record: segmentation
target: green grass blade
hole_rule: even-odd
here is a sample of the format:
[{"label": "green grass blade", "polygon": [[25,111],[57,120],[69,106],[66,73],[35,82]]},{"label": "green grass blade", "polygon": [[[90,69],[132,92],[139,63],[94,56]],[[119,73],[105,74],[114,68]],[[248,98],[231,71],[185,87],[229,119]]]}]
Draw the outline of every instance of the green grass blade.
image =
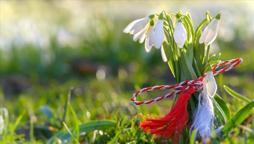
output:
[{"label": "green grass blade", "polygon": [[115,122],[106,120],[101,120],[103,121],[94,121],[83,124],[80,125],[80,133],[82,133],[86,132],[86,133],[96,130],[104,130],[110,128],[115,127],[116,123]]},{"label": "green grass blade", "polygon": [[227,93],[233,97],[246,102],[250,102],[251,100],[244,96],[236,92],[230,88],[228,86],[224,85],[224,88]]},{"label": "green grass blade", "polygon": [[[113,121],[103,120],[99,120],[101,121],[93,121],[86,123],[82,124],[79,126],[79,130],[80,134],[88,133],[93,131],[96,130],[104,130],[115,127],[116,125],[117,124]],[[64,131],[58,132],[51,138],[49,140],[47,143],[50,144],[54,144],[58,139],[62,141],[70,141],[72,135],[70,134],[72,130],[69,130],[69,132]]]},{"label": "green grass blade", "polygon": [[225,124],[223,130],[222,130],[224,134],[228,134],[226,133],[230,132],[231,129],[241,124],[247,117],[248,116],[252,113],[252,109],[254,106],[254,101],[252,101],[246,105],[236,113],[234,117],[232,117],[232,118],[229,122]]},{"label": "green grass blade", "polygon": [[197,130],[196,129],[192,131],[190,138],[190,144],[195,144],[196,134],[197,134]]}]

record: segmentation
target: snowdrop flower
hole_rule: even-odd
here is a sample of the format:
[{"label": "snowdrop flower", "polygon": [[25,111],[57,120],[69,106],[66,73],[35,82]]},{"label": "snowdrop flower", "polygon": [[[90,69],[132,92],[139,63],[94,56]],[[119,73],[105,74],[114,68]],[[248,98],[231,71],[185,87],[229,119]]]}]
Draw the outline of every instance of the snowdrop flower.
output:
[{"label": "snowdrop flower", "polygon": [[185,42],[187,39],[187,33],[185,28],[183,24],[181,23],[183,22],[178,22],[176,25],[173,36],[176,43],[179,48],[182,48],[184,46]]},{"label": "snowdrop flower", "polygon": [[158,49],[161,48],[162,45],[164,40],[164,35],[163,24],[163,20],[158,20],[156,23],[147,34],[145,41],[145,48],[147,52],[149,52],[153,46]]},{"label": "snowdrop flower", "polygon": [[204,29],[200,37],[199,42],[200,44],[204,43],[207,46],[211,44],[216,38],[218,33],[219,28],[219,24],[220,20],[219,16],[217,17],[210,22]]},{"label": "snowdrop flower", "polygon": [[[129,33],[129,34],[133,35],[133,40],[136,41],[140,41],[138,42],[143,43],[148,36],[150,35],[151,29],[152,29],[150,24],[149,17],[145,17],[140,19],[135,20],[128,25],[127,26],[124,30],[123,32],[125,33]],[[149,52],[151,48],[145,47],[147,52]]]},{"label": "snowdrop flower", "polygon": [[196,129],[199,136],[204,140],[210,138],[211,132],[212,126],[213,128],[213,123],[215,115],[214,114],[214,110],[212,100],[211,98],[216,94],[217,89],[217,85],[212,72],[208,72],[203,82],[203,89],[200,95],[199,96],[199,102],[198,106],[193,123],[191,127],[192,131],[194,129]]},{"label": "snowdrop flower", "polygon": [[144,30],[144,29],[148,23],[149,21],[149,17],[145,17],[140,19],[135,20],[129,24],[127,26],[123,31],[124,33],[128,33],[134,35],[143,30]]},{"label": "snowdrop flower", "polygon": [[[141,43],[145,42],[145,48],[146,52],[150,52],[153,46],[154,47],[158,49],[160,49],[161,48],[165,37],[164,33],[164,29],[163,20],[159,19],[156,21],[154,25],[151,24],[149,20],[149,17],[145,17],[134,21],[129,24],[124,30],[125,33],[128,33],[133,35],[133,39],[134,41],[138,41]],[[161,53],[163,61],[167,61],[166,55],[164,49],[161,49]]]}]

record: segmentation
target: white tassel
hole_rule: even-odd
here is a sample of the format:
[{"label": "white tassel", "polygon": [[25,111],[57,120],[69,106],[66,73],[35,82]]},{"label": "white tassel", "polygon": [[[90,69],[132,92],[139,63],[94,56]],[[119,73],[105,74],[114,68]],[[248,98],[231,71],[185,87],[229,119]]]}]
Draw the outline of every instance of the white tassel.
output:
[{"label": "white tassel", "polygon": [[217,89],[217,85],[212,73],[213,72],[208,72],[203,82],[203,89],[199,96],[199,102],[198,106],[193,123],[191,127],[192,130],[195,129],[197,130],[197,134],[204,140],[208,139],[210,137],[214,119],[214,110],[212,100],[211,98],[216,94]]},{"label": "white tassel", "polygon": [[199,135],[200,135],[202,139],[206,139],[210,137],[212,125],[213,125],[214,116],[213,105],[211,100],[208,96],[203,94],[203,91],[199,96],[199,102],[198,109],[197,109],[194,121],[192,125],[192,129],[196,129],[198,134]]}]

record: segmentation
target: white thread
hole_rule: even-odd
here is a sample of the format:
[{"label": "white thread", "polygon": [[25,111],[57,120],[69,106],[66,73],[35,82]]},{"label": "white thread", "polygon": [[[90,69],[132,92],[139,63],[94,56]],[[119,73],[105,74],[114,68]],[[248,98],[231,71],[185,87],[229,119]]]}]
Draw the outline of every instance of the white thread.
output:
[{"label": "white thread", "polygon": [[199,102],[198,106],[193,123],[191,127],[191,130],[196,129],[199,136],[204,140],[210,137],[211,133],[211,130],[213,126],[214,116],[214,111],[213,104],[211,98],[216,94],[217,88],[216,82],[213,76],[212,72],[209,72],[204,79],[203,84],[203,89],[199,96]]}]

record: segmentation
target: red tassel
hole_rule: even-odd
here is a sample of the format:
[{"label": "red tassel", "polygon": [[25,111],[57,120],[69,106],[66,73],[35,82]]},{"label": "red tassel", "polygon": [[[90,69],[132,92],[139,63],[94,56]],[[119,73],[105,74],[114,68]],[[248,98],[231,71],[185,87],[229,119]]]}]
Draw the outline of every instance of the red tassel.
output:
[{"label": "red tassel", "polygon": [[165,116],[161,118],[157,119],[148,119],[144,121],[140,124],[140,127],[145,131],[156,135],[162,137],[169,138],[173,139],[173,143],[177,143],[180,137],[182,132],[186,125],[188,121],[189,117],[187,109],[188,102],[192,94],[196,91],[194,87],[193,89],[192,87],[187,90],[179,94],[179,97],[169,113]]}]

